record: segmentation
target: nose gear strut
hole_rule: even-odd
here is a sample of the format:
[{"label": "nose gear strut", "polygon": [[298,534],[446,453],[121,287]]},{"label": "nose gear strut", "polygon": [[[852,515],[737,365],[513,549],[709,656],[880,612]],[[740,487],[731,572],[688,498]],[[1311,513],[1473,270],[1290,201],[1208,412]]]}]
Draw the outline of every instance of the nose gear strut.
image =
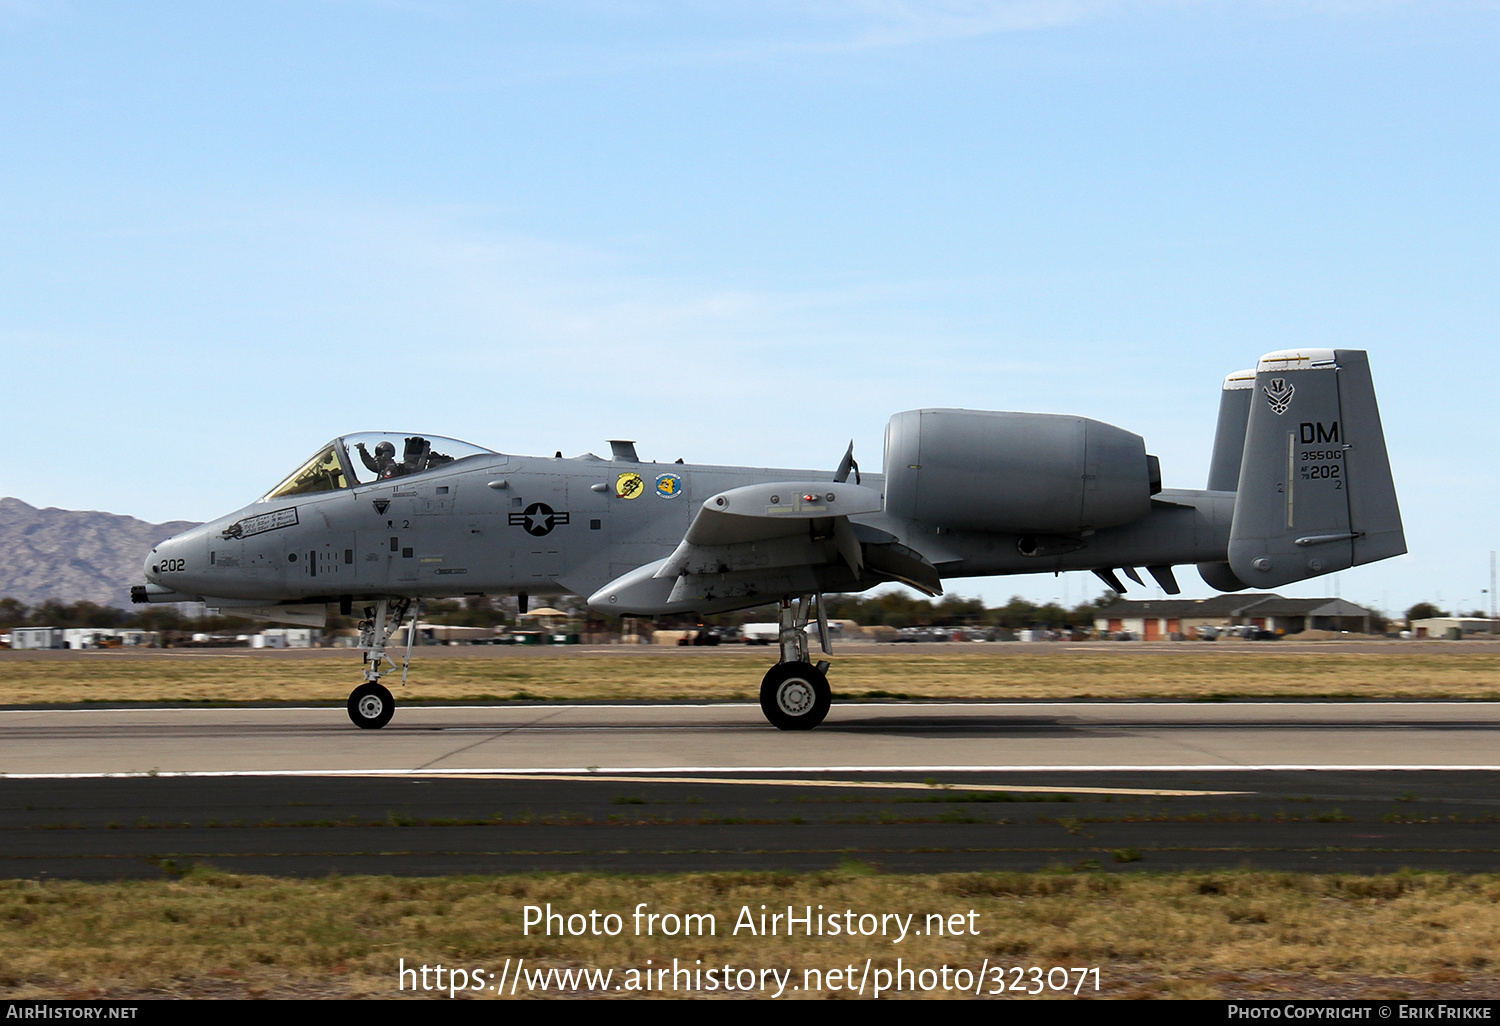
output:
[{"label": "nose gear strut", "polygon": [[364,662],[365,683],[351,693],[347,706],[351,721],[363,729],[378,729],[386,725],[394,713],[395,703],[391,692],[381,683],[381,679],[399,667],[387,654],[387,645],[402,623],[410,615],[404,660],[400,666],[403,686],[408,675],[420,601],[407,598],[380,598],[374,607],[365,607],[365,618],[360,621],[360,648],[365,651]]}]

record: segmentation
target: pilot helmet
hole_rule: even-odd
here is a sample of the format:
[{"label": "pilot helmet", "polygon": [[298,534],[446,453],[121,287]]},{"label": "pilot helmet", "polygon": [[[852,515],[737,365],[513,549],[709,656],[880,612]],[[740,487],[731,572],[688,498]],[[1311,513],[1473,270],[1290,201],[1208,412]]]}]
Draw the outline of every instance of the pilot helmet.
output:
[{"label": "pilot helmet", "polygon": [[389,441],[382,441],[375,446],[375,453],[376,457],[394,458],[395,448],[393,444]]}]

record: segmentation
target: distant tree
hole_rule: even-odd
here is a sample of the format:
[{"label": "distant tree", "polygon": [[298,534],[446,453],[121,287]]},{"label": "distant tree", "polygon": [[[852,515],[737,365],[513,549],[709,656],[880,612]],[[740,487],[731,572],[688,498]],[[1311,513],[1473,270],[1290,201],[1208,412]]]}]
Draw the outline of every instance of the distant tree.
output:
[{"label": "distant tree", "polygon": [[1055,604],[1040,606],[1016,594],[1003,606],[990,610],[995,623],[999,626],[1015,629],[1024,629],[1041,626],[1061,625],[1067,618],[1067,613]]},{"label": "distant tree", "polygon": [[[829,618],[850,619],[863,625],[912,626],[953,626],[985,624],[1013,628],[1087,626],[1092,624],[1096,610],[1110,604],[1119,597],[1111,591],[1069,610],[1055,603],[1039,604],[1015,595],[1004,606],[985,608],[982,599],[948,595],[936,603],[899,590],[871,596],[851,595],[826,595]],[[774,612],[766,618],[774,620]]]},{"label": "distant tree", "polygon": [[129,619],[129,615],[116,607],[104,606],[85,600],[65,604],[56,599],[48,599],[30,613],[29,620],[32,625],[66,628],[88,627],[97,628],[109,628],[121,626]]},{"label": "distant tree", "polygon": [[52,598],[44,601],[32,610],[31,619],[32,625],[65,628],[79,626],[73,622],[72,610],[58,599]]},{"label": "distant tree", "polygon": [[421,619],[426,622],[449,624],[455,624],[460,613],[460,601],[452,599],[442,599],[434,600],[430,599],[423,602],[420,612]]},{"label": "distant tree", "polygon": [[1415,620],[1449,616],[1447,612],[1428,602],[1419,602],[1406,611],[1406,618],[1409,622]]},{"label": "distant tree", "polygon": [[465,598],[465,626],[492,627],[508,622],[505,614],[488,596],[470,596]]},{"label": "distant tree", "polygon": [[469,596],[462,600],[440,600],[424,602],[422,609],[422,620],[429,622],[468,627],[491,627],[508,622],[509,617],[487,596]]},{"label": "distant tree", "polygon": [[154,605],[145,607],[135,615],[135,624],[141,629],[149,631],[172,631],[184,629],[188,622],[174,605]]},{"label": "distant tree", "polygon": [[987,612],[980,598],[966,599],[956,595],[945,595],[933,612],[932,618],[935,623],[952,626],[972,625],[984,620]]},{"label": "distant tree", "polygon": [[26,605],[11,597],[0,598],[0,627],[6,628],[24,625],[29,621],[29,609]]},{"label": "distant tree", "polygon": [[1098,611],[1115,603],[1120,598],[1119,594],[1111,590],[1105,590],[1095,599],[1076,606],[1068,613],[1069,623],[1075,626],[1092,626]]},{"label": "distant tree", "polygon": [[110,628],[117,627],[124,623],[128,616],[123,610],[110,606],[101,606],[95,603],[84,600],[74,603],[69,609],[69,616],[77,626],[97,628]]}]

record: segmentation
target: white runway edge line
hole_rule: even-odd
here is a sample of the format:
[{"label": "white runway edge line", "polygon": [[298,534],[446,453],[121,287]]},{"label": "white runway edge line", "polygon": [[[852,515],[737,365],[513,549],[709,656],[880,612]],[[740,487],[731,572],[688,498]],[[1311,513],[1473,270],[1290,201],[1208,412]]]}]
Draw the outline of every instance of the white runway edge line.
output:
[{"label": "white runway edge line", "polygon": [[[800,766],[536,767],[506,768],[402,769],[382,768],[360,769],[149,771],[41,773],[0,773],[0,780],[258,777],[341,777],[569,779],[629,782],[673,782],[667,775],[702,774],[923,773],[1124,773],[1373,772],[1500,772],[1500,764],[1204,764],[1173,765],[1109,764],[1091,765],[876,765]],[[1127,793],[1128,789],[992,784],[931,784],[915,781],[824,781],[788,776],[754,780],[733,775],[690,780],[695,783],[762,783],[870,787],[880,786],[927,790],[961,787],[965,789],[1053,791]],[[1143,790],[1137,793],[1169,793]]]},{"label": "white runway edge line", "polygon": [[865,789],[892,789],[961,794],[977,792],[1057,793],[1171,797],[1225,796],[1254,793],[1241,791],[1014,785],[987,783],[977,784],[905,781],[873,781],[810,779],[798,777],[774,777],[770,778],[666,776],[657,771],[641,771],[627,775],[591,773],[587,771],[463,770],[402,770],[346,771],[204,771],[30,774],[0,774],[0,779],[80,779],[165,777],[343,777],[415,779],[438,776],[448,779],[513,780],[626,783],[671,783],[705,785],[782,786]]},{"label": "white runway edge line", "polygon": [[[954,700],[950,701],[842,701],[834,704],[833,711],[878,708],[920,709],[925,708],[1034,708],[1040,706],[1211,708],[1281,705],[1304,707],[1374,708],[1381,707],[1443,706],[1474,708],[1492,707],[1500,709],[1500,702],[1489,700],[1388,700],[1303,701],[1294,699],[1272,698],[1220,701],[1137,701],[1126,699],[1040,699],[1029,701]],[[738,708],[759,710],[758,703],[739,701],[683,703],[593,702],[523,703],[505,701],[479,705],[448,704],[437,698],[432,705],[419,705],[422,697],[408,690],[402,710],[453,711],[617,709],[715,709]],[[14,705],[0,707],[11,712],[38,711],[98,714],[117,713],[230,713],[252,711],[281,712],[325,712],[340,705],[336,701],[317,706],[262,705],[252,702],[206,708],[144,702],[130,705],[90,707]]]},{"label": "white runway edge line", "polygon": [[[505,778],[623,780],[662,780],[664,774],[749,774],[878,773],[1113,773],[1376,772],[1500,772],[1498,764],[1210,764],[1196,763],[1177,765],[1134,764],[1006,765],[911,765],[775,766],[558,767],[305,769],[301,770],[159,770],[104,772],[0,773],[0,779],[118,779],[164,777],[484,777]],[[888,785],[932,790],[935,786],[918,781],[893,781]],[[967,788],[1019,789],[1019,785],[962,784]],[[818,779],[775,777],[776,782],[819,783]],[[705,782],[736,783],[745,777],[705,778]],[[855,786],[871,786],[874,782],[851,781]],[[1056,791],[1058,787],[1037,788]]]}]

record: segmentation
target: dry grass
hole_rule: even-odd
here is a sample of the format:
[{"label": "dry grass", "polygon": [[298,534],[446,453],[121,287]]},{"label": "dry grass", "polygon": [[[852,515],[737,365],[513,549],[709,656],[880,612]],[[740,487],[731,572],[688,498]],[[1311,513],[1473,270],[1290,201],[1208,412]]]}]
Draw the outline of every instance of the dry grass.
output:
[{"label": "dry grass", "polygon": [[[1106,874],[962,874],[919,877],[867,874],[854,868],[814,875],[747,873],[664,877],[546,876],[417,879],[368,877],[294,881],[196,871],[174,880],[109,884],[12,882],[0,884],[0,987],[5,998],[200,996],[397,996],[397,961],[493,972],[498,976],[507,959],[525,958],[528,967],[593,967],[617,971],[666,963],[760,969],[830,969],[871,960],[876,968],[914,967],[1098,967],[1103,997],[1492,997],[1500,993],[1496,964],[1500,925],[1500,877],[1489,875],[1310,876],[1266,873]],[[928,913],[977,913],[978,936],[911,936],[899,945],[878,937],[757,937],[730,933],[742,905],[758,914],[763,903],[771,910],[822,904],[826,912],[915,913],[918,926]],[[523,936],[523,906],[550,904],[556,912],[618,912],[624,932],[614,938]],[[656,912],[712,912],[718,917],[716,936],[673,938],[634,936],[629,915],[640,901]]]},{"label": "dry grass", "polygon": [[[201,996],[397,996],[397,960],[499,972],[508,959],[526,958],[529,967],[641,969],[648,959],[755,968],[829,969],[871,959],[876,967],[909,966],[1098,966],[1105,997],[1493,997],[1500,993],[1500,876],[1410,875],[1377,878],[1263,873],[873,875],[851,869],[827,874],[704,874],[669,877],[534,876],[491,878],[284,880],[196,871],[174,880],[109,884],[0,882],[0,991],[6,998]],[[992,647],[936,652],[895,648],[838,655],[834,688],[845,695],[1013,699],[1261,697],[1500,698],[1500,654],[1481,646],[1393,645],[1350,651],[1326,648],[1245,645]],[[10,703],[282,701],[342,703],[358,673],[358,654],[201,652],[0,655],[0,686]],[[726,698],[749,695],[771,655],[765,651],[619,652],[594,650],[559,653],[420,654],[412,678],[418,696],[442,700]],[[755,938],[727,933],[742,905],[904,913],[978,911],[978,937],[912,937],[897,946],[872,938]],[[557,910],[629,913],[642,900],[657,911],[714,912],[720,924],[717,937],[682,939],[635,937],[561,939],[521,935],[522,906],[551,902]]]},{"label": "dry grass", "polygon": [[[831,679],[839,696],[951,699],[1145,699],[1243,697],[1500,700],[1500,651],[1492,646],[1391,643],[1350,651],[1338,644],[1283,646],[1272,644],[1190,644],[1165,648],[1102,644],[1088,645],[1002,645],[915,652],[899,645],[837,654]],[[357,652],[270,653],[200,650],[137,655],[123,652],[0,654],[0,691],[6,703],[156,702],[343,702],[360,673]],[[767,649],[631,652],[605,648],[553,653],[514,653],[502,650],[456,656],[437,648],[418,651],[406,700],[522,700],[721,699],[750,697],[772,656]]]}]

